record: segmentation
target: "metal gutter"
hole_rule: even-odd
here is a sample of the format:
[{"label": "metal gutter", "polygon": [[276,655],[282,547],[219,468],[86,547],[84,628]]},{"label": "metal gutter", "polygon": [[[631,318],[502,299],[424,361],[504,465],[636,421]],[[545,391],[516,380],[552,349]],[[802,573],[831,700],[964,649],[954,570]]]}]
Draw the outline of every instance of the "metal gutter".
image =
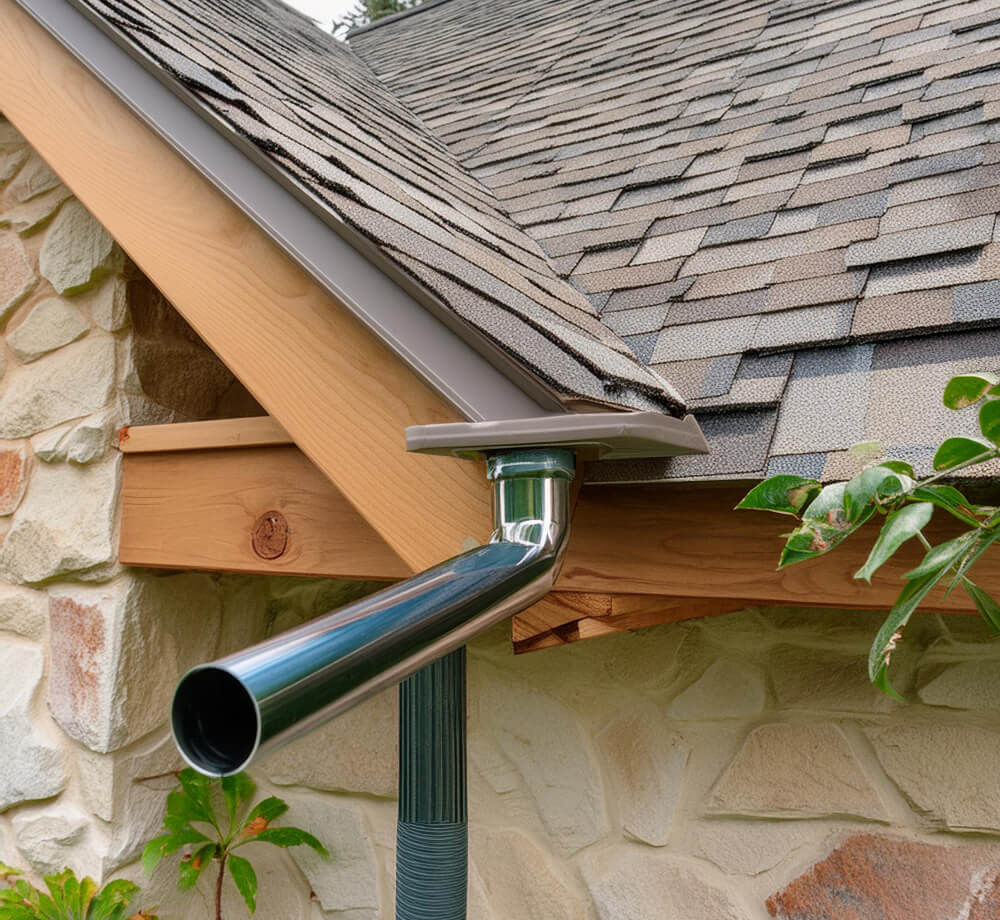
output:
[{"label": "metal gutter", "polygon": [[566,412],[556,395],[495,345],[434,299],[381,255],[373,244],[339,219],[329,209],[199,103],[191,94],[100,20],[62,0],[14,0],[105,85],[145,123],[269,235],[272,240],[343,304],[402,360],[469,420],[504,419]]}]

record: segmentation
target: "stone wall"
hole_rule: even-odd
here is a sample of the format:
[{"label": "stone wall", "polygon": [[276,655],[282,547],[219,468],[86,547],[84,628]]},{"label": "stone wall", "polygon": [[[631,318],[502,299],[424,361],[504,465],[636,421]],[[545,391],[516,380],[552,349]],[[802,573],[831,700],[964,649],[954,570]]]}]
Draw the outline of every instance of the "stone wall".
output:
[{"label": "stone wall", "polygon": [[[470,647],[471,919],[476,920],[711,920],[919,918],[977,920],[1000,917],[1000,784],[1000,656],[974,618],[919,616],[896,660],[898,684],[913,701],[900,706],[870,689],[863,662],[879,618],[865,613],[768,609],[667,626],[516,657],[501,626]],[[0,758],[0,858],[39,875],[68,865],[98,878],[135,878],[165,920],[210,916],[212,878],[180,894],[173,859],[145,879],[136,858],[157,830],[177,759],[164,721],[173,684],[189,665],[265,638],[370,590],[372,586],[301,580],[129,571],[115,563],[120,459],[112,443],[120,425],[258,413],[256,404],[8,124],[0,120]],[[260,764],[254,774],[263,790],[288,799],[291,820],[313,830],[335,854],[328,864],[307,852],[260,849],[260,918],[391,918],[396,774],[396,697],[389,691]],[[227,891],[227,920],[246,915],[233,890]]]}]

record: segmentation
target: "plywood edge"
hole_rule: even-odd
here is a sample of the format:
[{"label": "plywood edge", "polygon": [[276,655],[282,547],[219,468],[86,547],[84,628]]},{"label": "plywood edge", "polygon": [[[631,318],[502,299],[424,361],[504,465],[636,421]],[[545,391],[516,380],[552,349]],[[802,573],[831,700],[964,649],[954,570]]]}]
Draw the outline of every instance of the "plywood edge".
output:
[{"label": "plywood edge", "polygon": [[177,451],[290,445],[295,443],[288,433],[276,420],[269,416],[252,417],[142,426],[128,426],[119,430],[118,447],[123,453],[133,454]]}]

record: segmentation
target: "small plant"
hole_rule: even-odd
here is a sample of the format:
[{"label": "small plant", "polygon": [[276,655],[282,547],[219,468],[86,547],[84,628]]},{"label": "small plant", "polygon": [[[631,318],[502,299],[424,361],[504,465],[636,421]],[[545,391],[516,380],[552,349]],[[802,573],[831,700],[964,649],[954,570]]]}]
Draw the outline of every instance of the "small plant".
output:
[{"label": "small plant", "polygon": [[[21,871],[0,863],[0,878],[10,886],[0,890],[0,920],[124,920],[130,903],[138,892],[138,885],[124,880],[112,881],[101,890],[89,876],[79,881],[71,869],[65,869],[61,873],[43,878],[49,893],[37,889],[19,877]],[[140,911],[130,916],[129,920],[158,920],[153,913]]]},{"label": "small plant", "polygon": [[[866,562],[853,577],[870,582],[872,576],[908,539],[917,538],[927,551],[921,563],[903,576],[906,582],[874,641],[867,662],[871,681],[891,697],[901,699],[887,678],[890,659],[912,614],[935,586],[948,578],[946,595],[959,585],[964,589],[994,636],[1000,635],[1000,606],[992,596],[968,577],[972,566],[1000,536],[1000,507],[972,504],[959,489],[939,481],[957,471],[1000,457],[1000,379],[989,373],[956,376],[949,381],[942,396],[945,406],[957,410],[981,403],[978,419],[982,438],[950,437],[941,444],[933,458],[935,474],[918,481],[910,464],[891,459],[873,464],[851,480],[822,486],[818,481],[791,475],[772,476],[749,492],[736,508],[769,511],[792,515],[802,522],[787,536],[778,569],[829,552],[876,515],[886,518]],[[923,532],[936,510],[949,514],[968,528],[961,535],[933,547]],[[877,445],[858,445],[860,451],[879,451]]]},{"label": "small plant", "polygon": [[267,797],[250,808],[257,787],[246,773],[240,773],[220,780],[208,778],[189,768],[178,773],[179,786],[168,793],[163,824],[165,833],[149,842],[143,852],[142,861],[145,872],[151,874],[163,857],[181,850],[186,851],[179,864],[179,886],[181,890],[191,889],[211,862],[219,863],[215,895],[215,920],[222,920],[222,896],[226,867],[251,914],[256,910],[257,876],[250,862],[234,852],[252,842],[268,843],[281,847],[306,845],[324,857],[330,857],[327,851],[313,835],[294,827],[271,827],[272,822],[288,810],[288,805],[278,797]]}]

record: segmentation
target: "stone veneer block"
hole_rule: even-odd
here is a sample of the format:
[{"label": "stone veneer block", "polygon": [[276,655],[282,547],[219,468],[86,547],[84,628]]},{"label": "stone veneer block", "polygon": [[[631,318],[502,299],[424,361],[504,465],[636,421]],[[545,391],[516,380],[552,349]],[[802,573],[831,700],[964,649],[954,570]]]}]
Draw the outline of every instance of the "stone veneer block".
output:
[{"label": "stone veneer block", "polygon": [[89,325],[79,309],[64,300],[57,298],[47,298],[38,302],[20,325],[7,336],[8,342],[14,352],[23,363],[28,363],[51,351],[76,340],[87,332]]},{"label": "stone veneer block", "polygon": [[763,672],[756,666],[736,661],[719,659],[711,663],[702,675],[673,700],[668,710],[668,716],[673,719],[692,721],[741,718],[752,718],[762,711],[766,702],[766,692]]},{"label": "stone veneer block", "polygon": [[186,574],[163,577],[125,577],[105,586],[60,587],[52,592],[50,609],[51,667],[48,684],[48,706],[57,722],[72,738],[101,753],[115,750],[160,726],[168,716],[170,700],[179,676],[206,658],[206,649],[214,649],[218,636],[221,613],[218,588],[209,576]]},{"label": "stone veneer block", "polygon": [[340,801],[312,794],[288,795],[290,807],[289,822],[314,834],[330,852],[333,858],[328,861],[307,847],[302,846],[291,849],[292,858],[306,877],[323,910],[336,912],[335,916],[349,917],[353,920],[378,920],[380,906],[377,881],[377,867],[371,832],[360,806],[355,802]]},{"label": "stone veneer block", "polygon": [[770,916],[779,920],[809,920],[827,918],[838,920],[918,920],[990,920],[1000,915],[1000,891],[997,874],[1000,869],[1000,848],[993,846],[948,847],[936,846],[880,835],[853,836],[765,903]]},{"label": "stone veneer block", "polygon": [[870,820],[889,820],[885,807],[841,729],[833,724],[776,723],[760,726],[752,731],[727,769],[711,791],[706,809],[709,814],[745,815],[785,818],[807,818],[848,815]]},{"label": "stone veneer block", "polygon": [[59,801],[39,813],[20,811],[14,814],[12,822],[17,848],[35,871],[41,875],[55,874],[71,863],[79,867],[79,854],[73,854],[74,846],[81,842],[88,832],[89,817],[69,802]]},{"label": "stone veneer block", "polygon": [[398,690],[392,687],[303,738],[278,751],[260,765],[270,781],[280,785],[293,785],[338,792],[354,792],[394,799],[397,793],[397,745]]},{"label": "stone veneer block", "polygon": [[978,726],[949,723],[943,724],[916,723],[891,725],[868,730],[878,758],[885,770],[927,824],[962,831],[1000,832],[1000,787],[996,782],[996,766],[1000,759],[1000,733]]},{"label": "stone veneer block", "polygon": [[71,465],[37,465],[26,497],[15,514],[11,528],[0,548],[0,574],[15,582],[37,584],[58,576],[100,574],[98,570],[114,563],[116,526],[115,517],[119,484],[120,458],[109,462],[84,468]]},{"label": "stone veneer block", "polygon": [[655,853],[622,846],[593,856],[583,869],[585,881],[589,889],[600,920],[667,920],[749,920],[749,916],[720,884],[708,878],[694,866],[665,853]]},{"label": "stone veneer block", "polygon": [[644,707],[617,719],[602,732],[600,739],[619,793],[619,808],[624,835],[654,846],[664,846],[668,840],[675,810],[680,798],[684,775],[691,749],[680,735],[665,728],[661,713],[653,707]]},{"label": "stone veneer block", "polygon": [[0,233],[0,325],[8,318],[16,306],[21,303],[34,287],[37,281],[37,277],[29,261],[24,246],[15,235]]},{"label": "stone veneer block", "polygon": [[22,444],[16,447],[0,450],[0,516],[12,514],[17,508],[23,496],[27,483],[28,456],[23,444]]},{"label": "stone veneer block", "polygon": [[564,850],[575,851],[596,841],[606,830],[602,785],[599,771],[588,740],[576,715],[568,707],[537,690],[499,672],[484,675],[478,705],[483,726],[507,758],[515,764],[534,799],[543,823],[551,838]]},{"label": "stone veneer block", "polygon": [[40,252],[39,261],[41,274],[50,282],[57,293],[64,294],[83,290],[106,273],[116,249],[113,239],[78,200],[73,200],[64,205],[47,231]]},{"label": "stone veneer block", "polygon": [[557,862],[527,835],[515,829],[479,829],[473,825],[470,842],[470,857],[485,872],[477,873],[492,919],[515,918],[522,920],[586,920],[588,913],[584,900],[564,877]]},{"label": "stone veneer block", "polygon": [[1000,660],[976,660],[953,663],[935,677],[924,684],[919,691],[919,698],[925,704],[955,709],[978,710],[1000,710]]},{"label": "stone veneer block", "polygon": [[0,811],[27,801],[50,798],[61,792],[69,780],[66,759],[61,749],[41,733],[36,725],[33,700],[43,676],[43,653],[35,645],[6,641],[0,647],[0,672],[3,676],[3,693],[0,697]]},{"label": "stone veneer block", "polygon": [[27,437],[70,420],[96,412],[109,402],[113,391],[115,372],[115,342],[110,336],[91,335],[80,341],[66,346],[11,375],[0,399],[0,438],[18,438]]},{"label": "stone veneer block", "polygon": [[0,630],[13,633],[32,639],[40,639],[44,637],[48,616],[48,600],[44,593],[23,588],[14,587],[0,583]]}]

